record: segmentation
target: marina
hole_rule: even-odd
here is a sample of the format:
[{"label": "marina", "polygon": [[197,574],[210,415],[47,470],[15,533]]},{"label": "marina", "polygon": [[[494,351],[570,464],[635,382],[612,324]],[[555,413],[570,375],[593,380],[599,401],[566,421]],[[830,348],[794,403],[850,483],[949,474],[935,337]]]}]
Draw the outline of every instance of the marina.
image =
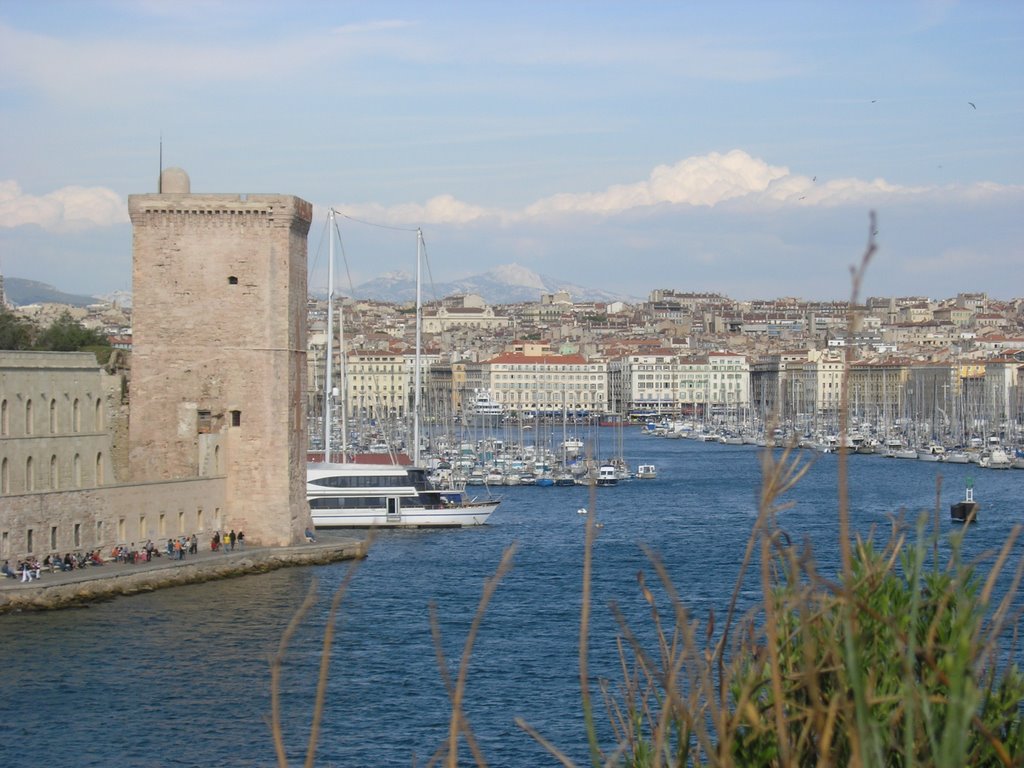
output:
[{"label": "marina", "polygon": [[[428,604],[436,603],[443,650],[450,661],[458,658],[482,590],[508,545],[517,546],[512,570],[500,585],[483,621],[472,659],[464,705],[472,727],[491,765],[555,764],[512,720],[520,716],[580,764],[588,760],[580,708],[576,649],[584,528],[591,515],[601,527],[595,543],[591,670],[595,678],[621,678],[613,640],[620,631],[608,607],[613,600],[643,640],[650,640],[649,608],[636,586],[636,572],[653,573],[641,544],[657,552],[690,611],[700,619],[725,610],[757,509],[761,454],[757,446],[694,440],[653,440],[635,428],[624,429],[623,456],[628,466],[655,465],[657,477],[597,489],[593,508],[588,486],[507,487],[487,525],[449,530],[381,530],[366,559],[360,562],[341,608],[331,665],[317,762],[336,765],[422,764],[444,738],[450,709],[433,648]],[[116,599],[82,610],[4,615],[5,696],[0,701],[0,742],[18,744],[20,751],[90,765],[109,762],[113,755],[126,764],[167,764],[169,748],[179,764],[241,766],[272,764],[275,752],[264,718],[270,711],[268,660],[311,584],[320,598],[291,640],[282,673],[284,741],[293,762],[304,753],[329,600],[353,564],[339,563],[185,586]],[[924,513],[939,523],[943,555],[950,536],[964,533],[964,559],[985,564],[1023,517],[1024,472],[980,471],[976,465],[884,460],[881,456],[849,456],[850,506],[854,533],[884,538],[893,515]],[[786,498],[793,506],[780,515],[780,525],[794,541],[810,541],[823,575],[836,570],[836,484],[839,455],[807,451],[812,470]],[[966,527],[950,521],[949,505],[962,500],[968,477],[985,512],[979,523]],[[742,611],[759,595],[756,579],[741,589]],[[81,706],[68,718],[68,707],[83,696],[104,706]],[[616,444],[615,428],[602,428],[600,443]],[[1024,552],[1019,540],[1010,560],[1017,563]]]}]

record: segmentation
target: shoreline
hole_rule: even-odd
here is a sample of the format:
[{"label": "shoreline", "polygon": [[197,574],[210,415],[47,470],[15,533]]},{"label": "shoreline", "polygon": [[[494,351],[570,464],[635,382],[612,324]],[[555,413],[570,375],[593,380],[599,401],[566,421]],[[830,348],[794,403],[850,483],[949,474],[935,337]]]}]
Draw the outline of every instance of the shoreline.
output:
[{"label": "shoreline", "polygon": [[280,568],[326,564],[339,561],[366,558],[368,549],[366,540],[344,538],[323,542],[276,548],[251,548],[226,552],[202,551],[183,560],[172,560],[165,555],[148,562],[133,564],[108,563],[72,571],[51,573],[44,569],[40,579],[23,583],[18,579],[0,578],[0,615],[20,611],[42,611],[78,607],[101,601],[184,585],[269,572]]}]

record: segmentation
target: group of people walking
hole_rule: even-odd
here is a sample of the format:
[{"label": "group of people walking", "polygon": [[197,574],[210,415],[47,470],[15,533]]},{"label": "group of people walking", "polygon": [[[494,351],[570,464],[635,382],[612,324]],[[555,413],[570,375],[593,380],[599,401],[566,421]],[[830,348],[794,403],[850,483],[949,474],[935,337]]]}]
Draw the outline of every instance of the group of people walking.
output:
[{"label": "group of people walking", "polygon": [[244,549],[244,532],[240,531],[237,534],[233,529],[228,533],[222,536],[220,532],[215,532],[211,540],[211,551],[234,551],[237,543],[239,549]]}]

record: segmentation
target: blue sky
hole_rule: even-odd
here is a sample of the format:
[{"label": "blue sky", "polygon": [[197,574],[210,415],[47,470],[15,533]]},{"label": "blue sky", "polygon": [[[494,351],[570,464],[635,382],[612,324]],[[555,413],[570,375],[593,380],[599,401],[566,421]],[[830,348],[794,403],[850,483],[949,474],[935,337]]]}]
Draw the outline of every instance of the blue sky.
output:
[{"label": "blue sky", "polygon": [[[434,280],[450,280],[511,263],[573,283],[644,297],[654,288],[721,292],[739,299],[779,296],[843,298],[849,295],[849,269],[866,247],[869,211],[877,211],[879,252],[862,289],[865,295],[949,295],[981,290],[1001,299],[1024,295],[1024,2],[972,2],[281,2],[125,0],[114,2],[0,0],[0,269],[5,275],[45,281],[69,292],[98,294],[130,288],[131,239],[126,196],[156,191],[161,135],[164,165],[187,169],[195,192],[273,192],[299,195],[317,207],[310,238],[311,285],[322,284],[323,223],[329,206],[366,221],[424,230]],[[406,234],[347,222],[341,231],[354,284],[394,270],[414,271],[415,242]]]}]

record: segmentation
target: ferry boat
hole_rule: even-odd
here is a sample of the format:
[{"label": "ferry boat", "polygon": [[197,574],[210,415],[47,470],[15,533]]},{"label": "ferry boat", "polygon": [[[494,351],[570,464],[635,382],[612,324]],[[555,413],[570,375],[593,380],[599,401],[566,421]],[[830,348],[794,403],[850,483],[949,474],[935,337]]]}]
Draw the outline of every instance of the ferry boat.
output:
[{"label": "ferry boat", "polygon": [[504,416],[505,411],[504,404],[492,399],[490,392],[486,389],[476,389],[474,392],[474,397],[467,410],[466,415],[471,417],[487,419],[500,418]]},{"label": "ferry boat", "polygon": [[500,502],[496,499],[469,499],[462,488],[443,489],[435,487],[428,481],[426,469],[398,464],[312,463],[307,465],[306,493],[313,521],[317,529],[336,528],[403,527],[465,527],[485,524]]},{"label": "ferry boat", "polygon": [[656,479],[657,476],[655,464],[639,464],[637,470],[636,477],[639,479]]}]

